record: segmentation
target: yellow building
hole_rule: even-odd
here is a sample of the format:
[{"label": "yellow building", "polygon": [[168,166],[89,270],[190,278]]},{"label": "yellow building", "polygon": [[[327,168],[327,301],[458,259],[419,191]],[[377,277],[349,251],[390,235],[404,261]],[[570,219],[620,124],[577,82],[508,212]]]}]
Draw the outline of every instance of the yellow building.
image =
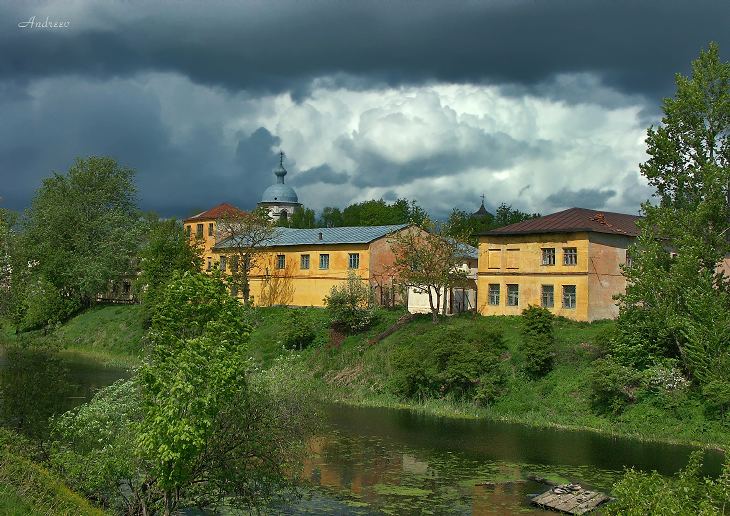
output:
[{"label": "yellow building", "polygon": [[615,318],[619,314],[613,295],[625,292],[626,281],[619,267],[627,261],[627,248],[638,234],[636,223],[638,216],[576,208],[496,229],[479,235],[478,290],[477,308],[482,315],[516,315],[530,305],[545,306],[554,314],[581,321]]},{"label": "yellow building", "polygon": [[[258,254],[249,277],[250,295],[256,305],[324,306],[324,299],[334,285],[344,284],[350,272],[354,272],[370,285],[374,292],[377,303],[391,305],[396,294],[391,267],[395,259],[388,240],[396,232],[408,227],[407,225],[382,226],[299,229],[277,227],[262,253]],[[240,257],[235,248],[235,239],[221,239],[217,227],[220,218],[245,215],[244,211],[227,204],[222,204],[183,221],[184,227],[192,242],[201,247],[204,270],[220,269],[224,274],[231,274],[231,267],[236,267]],[[241,292],[234,290],[233,295],[242,296]]]}]

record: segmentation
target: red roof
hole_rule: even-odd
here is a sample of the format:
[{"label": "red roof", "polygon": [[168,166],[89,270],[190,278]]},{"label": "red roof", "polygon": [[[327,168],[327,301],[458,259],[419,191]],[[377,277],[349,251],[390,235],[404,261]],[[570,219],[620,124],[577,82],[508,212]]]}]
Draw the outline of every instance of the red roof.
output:
[{"label": "red roof", "polygon": [[641,217],[632,215],[579,208],[573,208],[534,219],[524,221],[481,233],[481,235],[512,235],[558,233],[589,232],[605,233],[632,236],[636,236],[640,233],[636,223]]},{"label": "red roof", "polygon": [[246,212],[228,203],[222,203],[208,210],[195,215],[186,219],[185,222],[200,220],[215,220],[223,217],[238,216],[246,215]]}]

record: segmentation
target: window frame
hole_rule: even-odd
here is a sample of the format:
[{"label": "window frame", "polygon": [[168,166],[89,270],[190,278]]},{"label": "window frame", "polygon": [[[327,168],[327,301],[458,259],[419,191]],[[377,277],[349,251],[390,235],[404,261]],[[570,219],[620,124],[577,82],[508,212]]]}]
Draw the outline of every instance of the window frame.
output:
[{"label": "window frame", "polygon": [[219,267],[221,272],[226,272],[227,268],[227,256],[225,255],[221,255],[219,261]]},{"label": "window frame", "polygon": [[211,271],[212,269],[212,257],[208,256],[207,258],[207,262],[206,271]]},{"label": "window frame", "polygon": [[542,253],[541,258],[541,266],[556,266],[556,249],[553,247],[549,248],[541,248]]},{"label": "window frame", "polygon": [[[507,292],[506,302],[507,306],[519,307],[519,284],[506,284],[506,294]],[[509,287],[515,287],[512,289]],[[511,289],[514,292],[510,292]]]},{"label": "window frame", "polygon": [[[555,304],[555,300],[554,284],[541,284],[541,307],[546,308],[554,308]],[[546,299],[546,295],[549,293],[550,304],[547,304]],[[549,291],[546,289],[549,288]]]},{"label": "window frame", "polygon": [[576,266],[578,261],[578,252],[577,247],[563,247],[563,265],[568,266]]},{"label": "window frame", "polygon": [[[499,306],[501,302],[501,286],[498,282],[497,284],[492,283],[488,285],[488,306]],[[494,296],[496,293],[496,299]],[[492,302],[496,300],[496,302]]]},{"label": "window frame", "polygon": [[277,254],[276,257],[276,269],[279,270],[284,270],[286,267],[286,255],[284,254]]},{"label": "window frame", "polygon": [[212,222],[211,221],[208,225],[208,236],[210,237],[214,236],[214,223]]},{"label": "window frame", "polygon": [[[348,269],[353,270],[355,270],[359,269],[360,261],[360,253],[348,253]],[[355,261],[354,266],[353,265],[353,261],[354,263]]]},{"label": "window frame", "polygon": [[204,234],[204,225],[203,223],[200,223],[196,224],[196,238],[198,239],[202,239]]},{"label": "window frame", "polygon": [[[577,305],[577,285],[562,285],[562,307],[565,309],[576,309]],[[573,287],[572,298],[572,306],[569,307],[570,303],[566,303],[566,299],[570,299],[565,289],[569,287]]]},{"label": "window frame", "polygon": [[300,257],[300,269],[303,270],[309,270],[310,268],[310,254],[301,254]]},{"label": "window frame", "polygon": [[319,256],[319,269],[322,270],[328,270],[330,266],[330,257],[329,253],[320,253]]}]

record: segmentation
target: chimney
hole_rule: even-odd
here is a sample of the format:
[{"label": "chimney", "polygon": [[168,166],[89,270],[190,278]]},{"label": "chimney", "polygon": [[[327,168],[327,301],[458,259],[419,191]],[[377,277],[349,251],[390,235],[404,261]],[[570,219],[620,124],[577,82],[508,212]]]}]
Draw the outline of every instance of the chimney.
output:
[{"label": "chimney", "polygon": [[324,233],[320,232],[318,234],[318,238],[321,242],[323,239],[323,234]]}]

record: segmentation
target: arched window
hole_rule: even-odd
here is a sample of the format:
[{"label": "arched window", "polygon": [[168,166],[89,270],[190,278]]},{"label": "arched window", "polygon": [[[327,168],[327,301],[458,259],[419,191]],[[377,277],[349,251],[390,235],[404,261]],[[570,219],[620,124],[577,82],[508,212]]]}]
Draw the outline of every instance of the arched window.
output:
[{"label": "arched window", "polygon": [[288,214],[286,210],[281,210],[280,213],[280,220],[285,221],[289,220],[288,219]]}]

